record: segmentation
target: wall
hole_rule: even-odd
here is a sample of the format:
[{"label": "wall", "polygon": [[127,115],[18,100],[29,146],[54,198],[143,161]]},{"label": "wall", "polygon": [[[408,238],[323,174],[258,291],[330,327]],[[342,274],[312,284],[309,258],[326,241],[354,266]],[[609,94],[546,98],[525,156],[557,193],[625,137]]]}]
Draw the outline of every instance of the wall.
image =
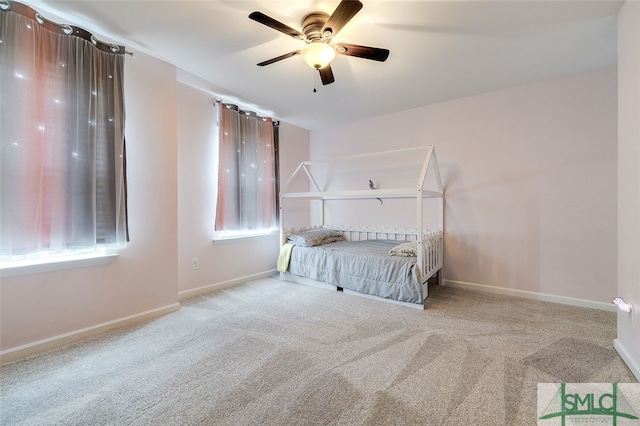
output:
[{"label": "wall", "polygon": [[618,198],[618,294],[634,306],[635,312],[633,316],[620,312],[618,316],[618,337],[614,343],[616,348],[640,381],[640,248],[640,2],[626,1],[619,14],[619,27],[618,47],[619,51],[618,82]]},{"label": "wall", "polygon": [[0,349],[3,353],[3,361],[11,359],[13,349],[26,345],[35,349],[46,347],[49,339],[75,333],[152,310],[175,309],[177,289],[177,225],[176,72],[175,67],[138,52],[135,59],[128,57],[125,64],[126,124],[129,224],[131,241],[114,263],[106,265],[4,278],[0,284]]},{"label": "wall", "polygon": [[[281,122],[280,129],[280,165],[279,175],[280,181],[280,187],[283,188],[287,183],[300,163],[309,159],[309,131],[286,123]],[[308,226],[310,222],[309,204],[301,200],[290,200],[285,201],[280,207],[284,214],[284,228]],[[299,180],[295,178],[292,180],[286,190],[292,192],[304,192],[309,190],[309,186],[305,175],[305,179]]]},{"label": "wall", "polygon": [[[181,298],[191,297],[203,292],[274,273],[280,245],[278,235],[262,237],[212,242],[217,188],[216,170],[213,166],[215,155],[215,134],[217,130],[212,103],[213,95],[197,86],[206,87],[206,83],[198,81],[195,77],[181,74],[180,79],[190,84],[178,83],[178,233],[179,237],[178,252],[179,294]],[[282,122],[280,128],[280,165],[283,176],[288,176],[299,163],[308,158],[308,131]],[[192,270],[193,258],[199,259],[199,269]],[[298,216],[302,215],[302,221],[308,221],[303,212],[296,212]]]},{"label": "wall", "polygon": [[[468,283],[566,298],[607,303],[615,293],[616,271],[616,164],[617,102],[616,69],[604,69],[503,90],[312,132],[310,140],[310,158],[316,159],[431,144],[435,145],[446,190],[445,223],[445,261],[444,278],[450,283]],[[341,221],[359,223],[379,215],[394,220],[405,220],[406,213],[393,203],[363,205],[346,212]],[[384,186],[386,175],[377,173],[380,184]],[[405,222],[386,225],[406,226]],[[372,168],[385,166],[372,163]]]},{"label": "wall", "polygon": [[[131,242],[111,264],[3,278],[0,284],[0,353],[4,362],[135,321],[179,309],[178,299],[274,272],[279,246],[278,236],[212,243],[215,191],[215,171],[212,167],[212,95],[177,81],[177,74],[184,74],[171,65],[136,51],[135,58],[126,58],[126,121],[129,223]],[[280,164],[287,176],[302,161],[308,158],[308,131],[282,122],[280,136],[281,141]],[[200,258],[200,270],[191,270],[191,258]],[[308,212],[296,212],[299,222],[308,222]]]}]

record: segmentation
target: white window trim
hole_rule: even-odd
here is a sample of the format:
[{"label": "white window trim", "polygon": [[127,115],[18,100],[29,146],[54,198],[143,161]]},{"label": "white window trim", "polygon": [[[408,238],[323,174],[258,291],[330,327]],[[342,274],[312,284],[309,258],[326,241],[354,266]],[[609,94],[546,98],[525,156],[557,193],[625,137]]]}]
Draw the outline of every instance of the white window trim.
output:
[{"label": "white window trim", "polygon": [[236,231],[218,231],[214,232],[213,238],[213,242],[233,241],[251,238],[270,237],[278,234],[279,230],[276,228],[270,228],[268,229],[258,230]]},{"label": "white window trim", "polygon": [[45,258],[28,263],[10,264],[0,267],[0,278],[5,278],[33,274],[45,273],[77,268],[108,264],[114,262],[119,255],[116,253],[101,253],[97,254],[62,257],[55,258],[55,261],[51,258],[47,259]]}]

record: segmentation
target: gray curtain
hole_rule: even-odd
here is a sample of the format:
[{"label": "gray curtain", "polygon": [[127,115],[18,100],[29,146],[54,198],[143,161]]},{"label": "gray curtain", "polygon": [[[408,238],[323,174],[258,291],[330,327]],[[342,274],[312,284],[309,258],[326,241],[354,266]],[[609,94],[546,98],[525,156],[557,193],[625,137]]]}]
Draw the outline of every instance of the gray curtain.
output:
[{"label": "gray curtain", "polygon": [[14,2],[11,10],[0,12],[0,136],[1,141],[0,172],[0,256],[6,261],[16,257],[94,249],[101,246],[122,247],[128,239],[126,200],[126,182],[124,126],[125,117],[123,91],[124,50],[114,54],[109,48],[68,33],[69,27],[53,25],[38,18],[32,9]]},{"label": "gray curtain", "polygon": [[275,156],[277,140],[272,119],[260,117],[254,113],[242,111],[235,105],[220,103],[215,103],[218,110],[219,138],[218,190],[215,226],[215,232],[263,230],[277,228],[277,216],[276,165]]}]

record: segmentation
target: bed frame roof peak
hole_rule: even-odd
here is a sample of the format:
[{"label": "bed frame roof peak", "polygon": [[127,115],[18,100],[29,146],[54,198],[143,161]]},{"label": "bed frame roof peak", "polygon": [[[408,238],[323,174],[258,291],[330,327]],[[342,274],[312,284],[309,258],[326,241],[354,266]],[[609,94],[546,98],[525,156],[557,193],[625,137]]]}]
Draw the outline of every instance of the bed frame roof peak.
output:
[{"label": "bed frame roof peak", "polygon": [[[424,146],[377,152],[345,156],[328,159],[302,161],[281,189],[280,198],[332,199],[352,199],[401,198],[413,198],[420,195],[424,198],[437,197],[443,197],[443,186],[434,145]],[[425,157],[415,187],[392,188],[386,189],[364,190],[328,191],[321,189],[309,168],[312,164],[331,163],[370,157],[382,157],[393,154],[413,151],[425,151]],[[313,190],[308,192],[286,192],[293,179],[302,171],[305,173]],[[429,171],[433,171],[435,187],[426,190],[425,185]]]}]

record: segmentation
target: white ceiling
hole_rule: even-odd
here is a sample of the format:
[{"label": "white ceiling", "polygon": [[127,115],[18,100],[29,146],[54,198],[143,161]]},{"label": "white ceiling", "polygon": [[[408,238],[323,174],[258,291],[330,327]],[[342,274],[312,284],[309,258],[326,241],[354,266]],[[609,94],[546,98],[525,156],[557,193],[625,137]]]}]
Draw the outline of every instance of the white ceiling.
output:
[{"label": "white ceiling", "polygon": [[319,85],[317,94],[312,91],[317,72],[308,67],[299,55],[261,68],[256,63],[302,48],[304,43],[249,19],[247,15],[257,10],[297,30],[301,30],[301,19],[312,10],[331,14],[340,0],[201,0],[193,1],[33,0],[25,2],[45,13],[50,12],[126,46],[128,50],[144,52],[169,62],[209,83],[207,88],[221,97],[310,130],[445,101],[557,76],[615,65],[617,60],[617,14],[623,2],[615,0],[461,1],[454,0],[434,1],[361,0],[365,7],[335,36],[334,41],[386,48],[392,52],[385,63],[338,55],[332,65],[336,82],[326,86]]}]

